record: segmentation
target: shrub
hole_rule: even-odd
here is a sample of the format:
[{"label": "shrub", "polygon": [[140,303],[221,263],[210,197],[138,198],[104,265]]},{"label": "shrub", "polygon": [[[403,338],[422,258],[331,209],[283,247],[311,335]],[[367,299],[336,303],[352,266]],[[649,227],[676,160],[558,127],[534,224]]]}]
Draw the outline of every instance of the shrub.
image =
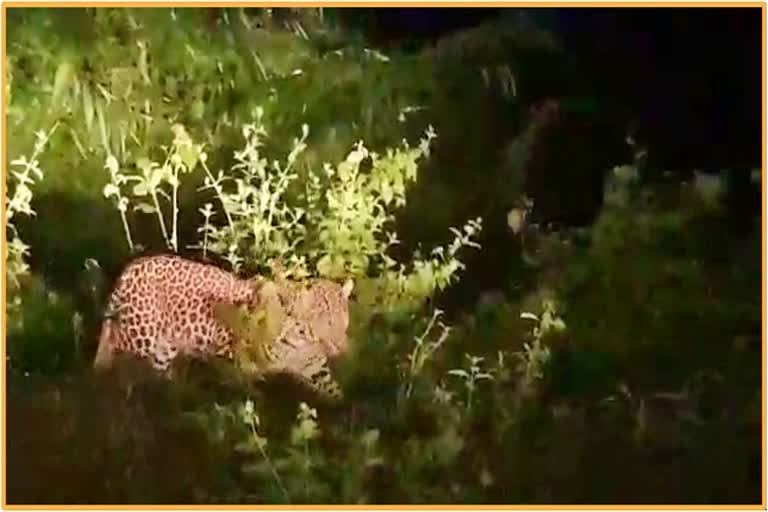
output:
[{"label": "shrub", "polygon": [[[399,305],[411,309],[417,308],[436,291],[447,287],[463,267],[457,256],[463,247],[479,247],[475,240],[481,229],[481,219],[469,221],[462,230],[452,229],[455,239],[447,248],[437,246],[427,259],[415,254],[411,263],[397,263],[386,252],[399,241],[393,229],[393,209],[406,204],[407,186],[416,180],[419,161],[428,155],[430,142],[437,136],[430,128],[417,148],[404,143],[403,147],[388,150],[384,156],[369,151],[361,142],[336,167],[325,163],[322,172],[310,171],[303,184],[294,167],[300,154],[304,151],[309,130],[306,125],[284,161],[268,161],[261,151],[267,131],[261,119],[262,110],[257,109],[255,123],[242,126],[245,148],[234,153],[235,162],[230,170],[214,173],[208,166],[203,144],[194,144],[181,125],[174,126],[176,136],[163,163],[145,160],[140,163],[140,174],[123,172],[114,157],[109,157],[105,166],[110,172],[111,181],[104,189],[104,196],[114,197],[122,218],[128,245],[133,244],[125,212],[132,203],[136,209],[155,216],[169,249],[178,250],[178,190],[181,178],[199,163],[205,173],[205,188],[214,190],[218,207],[208,203],[200,210],[204,222],[199,229],[203,254],[215,253],[227,260],[234,271],[240,271],[244,263],[250,268],[271,267],[276,260],[285,260],[291,273],[300,278],[312,275],[337,279],[347,275],[362,278],[357,298],[370,310],[389,312]],[[166,226],[160,197],[170,200],[172,228]],[[217,223],[216,211],[223,213]]]},{"label": "shrub", "polygon": [[[34,216],[36,212],[32,209],[33,185],[44,177],[38,158],[58,126],[58,123],[47,133],[43,131],[37,131],[34,150],[30,158],[20,157],[11,161],[12,170],[6,174],[6,203],[5,214],[7,243],[5,247],[6,278],[7,288],[7,308],[6,312],[10,314],[11,326],[14,322],[13,315],[18,313],[21,303],[21,295],[22,279],[29,273],[29,268],[25,260],[29,253],[29,246],[22,240],[14,223],[14,218],[19,215]],[[9,194],[10,189],[14,191]]]}]

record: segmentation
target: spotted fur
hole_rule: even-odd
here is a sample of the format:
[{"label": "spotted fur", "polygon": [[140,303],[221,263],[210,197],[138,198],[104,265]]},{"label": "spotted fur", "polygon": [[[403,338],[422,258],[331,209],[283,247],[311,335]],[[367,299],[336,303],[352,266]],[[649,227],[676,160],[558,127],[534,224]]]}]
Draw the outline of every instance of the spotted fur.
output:
[{"label": "spotted fur", "polygon": [[279,271],[275,282],[278,289],[278,295],[287,315],[298,321],[311,325],[313,334],[325,347],[325,351],[329,356],[334,357],[346,352],[348,348],[348,340],[347,333],[349,322],[348,300],[353,288],[353,282],[349,279],[342,286],[332,281],[322,279],[296,283],[287,280]]},{"label": "spotted fur", "polygon": [[236,361],[241,370],[253,377],[262,378],[277,374],[288,374],[326,399],[337,400],[341,398],[341,389],[332,375],[325,346],[315,333],[313,324],[286,314],[282,307],[278,312],[269,307],[255,312],[244,306],[236,306],[229,304],[217,304],[214,308],[214,316],[234,334]]},{"label": "spotted fur", "polygon": [[[234,338],[230,328],[215,319],[212,311],[216,304],[243,305],[253,310],[258,308],[263,300],[263,280],[246,280],[213,266],[170,255],[139,258],[128,265],[119,278],[111,294],[102,328],[94,367],[101,368],[109,366],[116,353],[129,353],[146,359],[158,370],[165,371],[179,354],[203,357],[219,356],[232,360]],[[323,335],[308,337],[309,342],[321,346],[324,353],[329,346],[346,346],[347,310],[346,306],[347,288],[328,282],[315,289],[311,287],[282,294],[285,311],[296,314],[294,320],[299,330],[303,328],[318,332]],[[336,299],[342,299],[343,306],[332,320],[317,315],[313,317],[309,305],[324,302],[322,295],[333,288],[337,291]],[[344,325],[343,341],[326,341],[330,335],[338,336],[339,325]],[[301,355],[297,352],[291,354],[292,364],[297,365]],[[310,326],[314,320],[318,323],[317,329]],[[329,350],[328,355],[339,353]],[[334,325],[330,329],[324,325]]]}]

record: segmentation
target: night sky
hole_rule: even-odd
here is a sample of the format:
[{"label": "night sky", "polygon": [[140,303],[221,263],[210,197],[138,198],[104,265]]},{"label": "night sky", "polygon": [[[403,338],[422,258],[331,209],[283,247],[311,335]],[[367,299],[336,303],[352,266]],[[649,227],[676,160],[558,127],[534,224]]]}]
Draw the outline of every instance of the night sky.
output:
[{"label": "night sky", "polygon": [[554,33],[568,53],[583,62],[585,69],[596,77],[604,93],[628,105],[633,112],[635,126],[651,144],[663,147],[662,165],[673,167],[761,167],[761,45],[761,10],[757,8],[551,8],[525,9],[393,8],[376,10],[375,38],[383,42],[408,38],[431,40],[454,31],[473,26],[514,11],[523,14],[537,26]]}]

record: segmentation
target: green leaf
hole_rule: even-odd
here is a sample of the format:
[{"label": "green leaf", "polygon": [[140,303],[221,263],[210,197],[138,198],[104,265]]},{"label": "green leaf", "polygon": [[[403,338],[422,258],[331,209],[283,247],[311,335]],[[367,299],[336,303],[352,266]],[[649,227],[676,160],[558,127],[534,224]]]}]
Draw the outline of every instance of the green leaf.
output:
[{"label": "green leaf", "polygon": [[55,74],[52,98],[52,103],[57,104],[61,102],[61,98],[65,92],[67,92],[71,85],[74,74],[74,66],[68,61],[64,61],[59,64]]},{"label": "green leaf", "polygon": [[137,196],[138,197],[145,196],[149,194],[149,189],[146,183],[147,182],[142,181],[134,186],[132,191],[133,195]]},{"label": "green leaf", "polygon": [[108,142],[109,136],[109,128],[106,122],[106,117],[103,110],[101,102],[96,107],[96,111],[97,117],[99,124],[99,132],[101,140],[102,147],[106,152],[111,154],[110,147]]},{"label": "green leaf", "polygon": [[112,196],[117,196],[119,193],[119,189],[116,185],[112,184],[108,184],[104,187],[103,192],[104,198],[108,198]]},{"label": "green leaf", "polygon": [[152,164],[150,160],[145,157],[139,157],[136,162],[136,166],[143,172],[141,173],[147,174],[151,168]]},{"label": "green leaf", "polygon": [[385,182],[386,183],[382,183],[381,190],[381,196],[385,203],[388,204],[393,200],[394,194],[392,188],[389,184]]},{"label": "green leaf", "polygon": [[510,210],[507,216],[507,223],[510,228],[514,234],[520,233],[524,225],[525,215],[524,209],[515,208]]},{"label": "green leaf", "polygon": [[152,170],[149,175],[149,182],[148,186],[150,190],[154,190],[158,188],[164,179],[172,175],[166,165],[162,167],[159,167]]},{"label": "green leaf", "polygon": [[179,154],[185,166],[187,171],[193,170],[196,165],[198,161],[199,155],[199,151],[197,147],[180,146],[179,149]]},{"label": "green leaf", "polygon": [[321,276],[326,277],[331,275],[332,267],[331,269],[332,259],[328,253],[319,259],[316,265],[317,272]]},{"label": "green leaf", "polygon": [[138,203],[134,208],[134,210],[141,211],[141,212],[151,214],[156,212],[156,210],[154,206],[148,203]]},{"label": "green leaf", "polygon": [[371,429],[366,431],[361,438],[362,443],[365,447],[369,449],[375,445],[378,441],[380,436],[379,430],[375,429]]},{"label": "green leaf", "polygon": [[95,115],[93,100],[90,89],[87,85],[83,85],[83,107],[86,126],[87,130],[90,132],[92,128],[93,124],[93,120]]},{"label": "green leaf", "polygon": [[203,118],[205,111],[205,105],[202,100],[198,99],[199,100],[194,101],[190,109],[190,114],[194,119],[199,120]]}]

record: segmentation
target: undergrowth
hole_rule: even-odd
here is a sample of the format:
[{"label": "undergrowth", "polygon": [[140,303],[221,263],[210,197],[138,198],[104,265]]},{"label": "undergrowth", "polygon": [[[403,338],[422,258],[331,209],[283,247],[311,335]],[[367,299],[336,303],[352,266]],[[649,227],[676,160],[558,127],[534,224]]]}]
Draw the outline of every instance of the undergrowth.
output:
[{"label": "undergrowth", "polygon": [[[746,235],[729,232],[726,210],[688,184],[662,191],[641,181],[643,167],[637,162],[611,171],[603,210],[588,230],[535,231],[526,224],[531,202],[518,197],[519,208],[493,219],[465,218],[456,227],[443,226],[443,240],[403,255],[396,217],[406,206],[430,219],[432,204],[413,204],[413,194],[442,134],[427,122],[408,124],[401,120],[419,109],[413,101],[434,88],[424,57],[393,59],[371,50],[319,52],[316,39],[248,27],[252,19],[239,9],[227,10],[218,23],[228,29],[206,34],[194,10],[96,10],[75,15],[94,17],[71,34],[50,29],[58,19],[39,11],[14,14],[10,19],[7,116],[11,132],[6,204],[7,360],[7,502],[14,503],[753,503],[760,499],[760,238],[756,227]],[[96,337],[90,325],[105,287],[97,254],[123,261],[144,249],[192,254],[244,275],[262,273],[281,260],[294,277],[354,278],[356,294],[351,309],[352,352],[335,365],[347,399],[331,406],[279,378],[258,385],[238,379],[230,367],[191,361],[175,382],[162,381],[135,360],[120,361],[114,373],[98,376],[88,371]],[[461,314],[448,315],[438,307],[440,294],[459,282],[469,252],[498,250],[478,242],[485,223],[505,224],[522,253],[499,259],[527,276],[526,285],[499,282],[500,293],[479,298]],[[98,244],[77,248],[82,225],[67,224],[54,192],[87,200],[97,211],[113,213]],[[38,258],[56,240],[73,272],[54,280]],[[506,101],[512,101],[517,86],[511,70],[483,65],[482,88],[500,75]],[[76,50],[74,36],[99,43]],[[261,42],[262,53],[250,54],[248,41]]]}]

